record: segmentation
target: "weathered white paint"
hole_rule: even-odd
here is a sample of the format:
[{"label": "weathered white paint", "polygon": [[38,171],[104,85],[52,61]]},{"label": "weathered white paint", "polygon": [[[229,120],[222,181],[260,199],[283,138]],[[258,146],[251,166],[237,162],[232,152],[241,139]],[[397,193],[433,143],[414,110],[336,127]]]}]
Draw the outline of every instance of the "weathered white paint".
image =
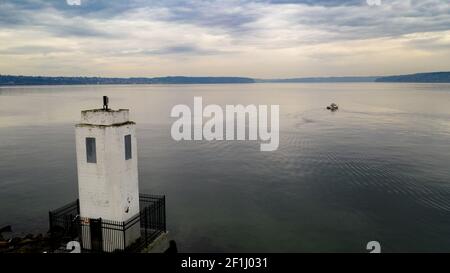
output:
[{"label": "weathered white paint", "polygon": [[129,109],[110,110],[98,109],[92,110],[86,110],[81,112],[81,119],[80,123],[83,124],[108,125],[125,123],[129,121]]},{"label": "weathered white paint", "polygon": [[[134,122],[129,121],[129,111],[125,109],[117,110],[118,111],[97,109],[93,110],[82,111],[81,122],[76,125],[76,146],[80,211],[82,217],[124,222],[139,213],[139,200],[137,154],[137,148]],[[96,163],[88,163],[86,153],[86,137],[92,137],[96,139]],[[132,158],[125,161],[125,135],[131,135],[132,145]],[[127,246],[140,236],[138,229],[128,231],[125,239]],[[104,244],[109,244],[110,234],[103,233]],[[84,247],[91,245],[87,242]],[[86,237],[82,241],[89,241]]]}]

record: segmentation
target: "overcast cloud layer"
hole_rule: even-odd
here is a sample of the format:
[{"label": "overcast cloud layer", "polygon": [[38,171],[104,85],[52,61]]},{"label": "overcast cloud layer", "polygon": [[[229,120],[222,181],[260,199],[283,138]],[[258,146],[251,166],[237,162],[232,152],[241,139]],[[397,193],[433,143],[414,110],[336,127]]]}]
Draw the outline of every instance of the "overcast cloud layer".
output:
[{"label": "overcast cloud layer", "polygon": [[30,0],[10,1],[0,0],[0,74],[61,75],[140,76],[186,75],[233,76],[246,76],[263,78],[280,77],[400,74],[427,71],[450,70],[450,2],[446,0],[382,0],[379,6],[376,0],[322,1],[305,0],[301,1],[278,0],[274,1],[188,1],[168,0],[154,1],[132,0],[117,1],[103,0]]}]

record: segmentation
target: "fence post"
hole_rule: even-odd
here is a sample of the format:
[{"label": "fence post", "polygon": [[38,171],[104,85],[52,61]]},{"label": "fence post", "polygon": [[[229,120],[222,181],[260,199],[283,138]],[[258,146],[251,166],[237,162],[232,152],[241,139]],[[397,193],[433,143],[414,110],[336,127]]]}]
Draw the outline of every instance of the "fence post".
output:
[{"label": "fence post", "polygon": [[78,216],[80,213],[80,206],[79,199],[77,199],[76,201],[77,211]]},{"label": "fence post", "polygon": [[126,235],[125,222],[122,222],[123,238],[123,249],[125,252],[126,246]]},{"label": "fence post", "polygon": [[145,243],[146,247],[148,244],[148,236],[147,232],[148,226],[148,216],[147,218],[148,209],[149,208],[145,207],[143,212],[144,216],[143,218],[145,219],[143,219],[144,225],[144,229]]},{"label": "fence post", "polygon": [[83,233],[82,220],[80,216],[79,215],[76,221],[78,230],[78,236],[80,244],[81,249],[85,249],[82,247],[84,246],[83,243]]},{"label": "fence post", "polygon": [[53,220],[52,213],[53,212],[49,211],[49,227],[50,235],[52,234]]},{"label": "fence post", "polygon": [[166,229],[166,209],[165,194],[163,197],[163,220],[164,230],[165,234],[167,232]]}]

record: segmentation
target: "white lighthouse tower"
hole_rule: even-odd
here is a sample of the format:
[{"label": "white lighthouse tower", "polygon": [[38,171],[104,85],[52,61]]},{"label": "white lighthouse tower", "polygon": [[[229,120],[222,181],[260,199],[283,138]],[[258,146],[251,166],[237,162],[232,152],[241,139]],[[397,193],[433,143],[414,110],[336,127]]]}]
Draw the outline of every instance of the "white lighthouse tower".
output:
[{"label": "white lighthouse tower", "polygon": [[[125,222],[139,214],[139,194],[138,181],[137,150],[135,130],[135,123],[129,120],[129,109],[112,110],[108,108],[108,98],[104,96],[104,105],[102,109],[87,110],[81,112],[81,121],[76,126],[76,147],[79,195],[80,217],[86,219],[85,228],[82,232],[82,238],[83,248],[88,249],[100,248],[111,251],[124,248],[136,241],[140,236],[139,223],[135,228],[127,230],[127,233],[115,233],[111,230],[105,231],[102,227],[106,221],[113,222]],[[101,246],[95,246],[96,242],[101,242]],[[118,235],[124,237],[117,239]],[[102,237],[99,241],[96,237]]]}]

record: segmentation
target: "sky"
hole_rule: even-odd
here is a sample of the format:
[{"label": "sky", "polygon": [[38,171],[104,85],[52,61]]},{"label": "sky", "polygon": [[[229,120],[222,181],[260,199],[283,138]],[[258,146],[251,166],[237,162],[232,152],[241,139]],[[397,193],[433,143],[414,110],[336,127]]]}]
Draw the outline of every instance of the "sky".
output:
[{"label": "sky", "polygon": [[163,0],[159,1],[127,0],[0,0],[0,74],[22,75],[70,76],[149,77],[173,75],[198,76],[242,76],[258,78],[280,78],[326,76],[373,76],[403,74],[434,71],[450,71],[450,0],[302,0],[298,1],[282,0],[202,0]]}]

